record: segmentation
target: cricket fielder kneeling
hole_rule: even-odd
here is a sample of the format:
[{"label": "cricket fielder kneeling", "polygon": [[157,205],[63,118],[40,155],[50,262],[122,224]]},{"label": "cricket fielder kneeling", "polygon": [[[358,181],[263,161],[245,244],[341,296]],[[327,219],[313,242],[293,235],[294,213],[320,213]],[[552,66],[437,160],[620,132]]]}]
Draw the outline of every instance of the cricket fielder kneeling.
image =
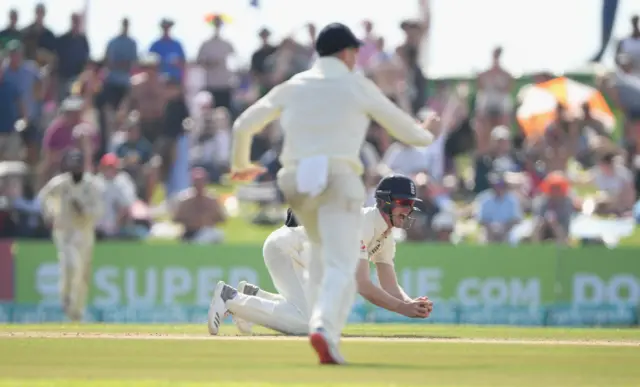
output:
[{"label": "cricket fielder kneeling", "polygon": [[[209,309],[208,326],[210,335],[217,335],[225,313],[231,313],[239,330],[245,334],[250,334],[253,323],[287,334],[296,335],[307,335],[309,328],[310,307],[306,293],[307,268],[309,261],[309,249],[306,235],[302,226],[298,226],[293,213],[289,210],[285,225],[272,233],[264,242],[263,253],[266,265],[278,294],[271,293],[242,281],[236,289],[222,281],[217,284]],[[410,178],[400,175],[392,175],[382,179],[376,189],[376,206],[363,208],[364,226],[360,259],[356,273],[357,291],[372,304],[408,317],[427,318],[433,309],[433,304],[426,296],[413,299],[406,294],[398,283],[394,266],[395,244],[392,234],[392,227],[409,227],[416,197],[416,185]],[[376,286],[370,279],[369,260],[375,264],[380,285]],[[339,310],[346,317],[341,321],[345,321],[351,310]]]},{"label": "cricket fielder kneeling", "polygon": [[52,237],[57,250],[60,267],[60,294],[64,312],[71,321],[81,321],[83,317],[86,301],[88,295],[91,272],[91,265],[95,236],[95,225],[100,218],[103,210],[102,199],[102,184],[97,177],[84,171],[82,154],[78,151],[71,151],[64,156],[63,167],[66,171],[54,177],[43,187],[38,196],[45,221],[52,225]]}]

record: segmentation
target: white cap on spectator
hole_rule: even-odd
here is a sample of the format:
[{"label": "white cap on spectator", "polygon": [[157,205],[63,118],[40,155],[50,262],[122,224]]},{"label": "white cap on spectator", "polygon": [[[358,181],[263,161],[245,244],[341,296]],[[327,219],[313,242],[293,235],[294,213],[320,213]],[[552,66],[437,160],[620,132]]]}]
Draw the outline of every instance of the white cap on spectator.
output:
[{"label": "white cap on spectator", "polygon": [[504,125],[499,125],[492,129],[491,134],[491,138],[495,140],[507,140],[511,139],[511,133],[509,129],[509,128]]},{"label": "white cap on spectator", "polygon": [[448,211],[442,211],[434,216],[432,223],[432,227],[435,231],[439,231],[454,230],[456,221],[454,214]]},{"label": "white cap on spectator", "polygon": [[82,110],[84,105],[84,101],[82,98],[73,96],[65,99],[62,103],[60,108],[62,112],[75,112],[80,111]]},{"label": "white cap on spectator", "polygon": [[211,93],[207,91],[199,91],[194,97],[194,101],[195,105],[199,108],[209,107],[213,105],[213,97]]}]

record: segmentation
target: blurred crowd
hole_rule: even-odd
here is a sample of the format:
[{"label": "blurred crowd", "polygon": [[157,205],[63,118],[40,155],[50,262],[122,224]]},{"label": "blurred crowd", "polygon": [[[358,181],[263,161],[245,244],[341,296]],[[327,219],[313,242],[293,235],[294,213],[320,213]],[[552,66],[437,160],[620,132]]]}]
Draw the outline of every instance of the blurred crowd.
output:
[{"label": "blurred crowd", "polygon": [[[150,47],[141,47],[129,33],[130,20],[124,18],[104,53],[93,52],[83,31],[81,14],[71,14],[69,31],[57,37],[47,26],[45,5],[39,4],[29,25],[11,10],[7,27],[0,32],[0,158],[0,236],[47,237],[49,232],[39,217],[38,189],[61,171],[61,157],[73,147],[83,151],[87,170],[99,174],[105,183],[104,200],[108,208],[97,230],[99,237],[139,239],[154,235],[173,235],[196,243],[216,243],[225,240],[220,228],[227,219],[227,206],[207,185],[222,184],[229,167],[232,122],[236,116],[275,86],[313,65],[316,26],[308,24],[308,42],[299,42],[290,37],[275,43],[267,27],[256,32],[260,45],[245,68],[232,72],[227,62],[236,53],[221,16],[213,17],[211,37],[204,37],[196,58],[188,61],[179,38],[172,35],[173,20],[159,21],[160,36]],[[366,170],[363,178],[372,195],[379,178],[393,171],[413,177],[420,188],[421,211],[414,214],[415,223],[399,237],[413,241],[436,240],[449,243],[465,240],[499,243],[552,241],[567,245],[571,239],[600,242],[614,236],[592,230],[624,229],[621,222],[632,218],[640,183],[640,34],[637,17],[632,18],[630,35],[618,44],[615,68],[598,71],[591,86],[607,100],[612,110],[619,113],[618,131],[599,116],[587,102],[576,105],[558,101],[538,134],[525,131],[516,115],[526,89],[555,79],[554,73],[533,74],[525,88],[501,64],[502,48],[487,54],[487,68],[474,79],[462,81],[429,79],[420,63],[424,39],[438,39],[429,35],[430,15],[427,0],[419,0],[420,16],[400,23],[405,39],[399,47],[388,47],[372,21],[363,20],[358,69],[373,80],[397,106],[419,117],[431,109],[440,115],[442,124],[434,144],[426,149],[398,144],[373,121],[361,154]],[[237,201],[254,202],[256,224],[280,224],[283,200],[274,184],[282,138],[277,121],[254,138],[251,158],[268,169],[254,184],[237,188]],[[158,203],[158,192],[164,192],[162,203]]]}]

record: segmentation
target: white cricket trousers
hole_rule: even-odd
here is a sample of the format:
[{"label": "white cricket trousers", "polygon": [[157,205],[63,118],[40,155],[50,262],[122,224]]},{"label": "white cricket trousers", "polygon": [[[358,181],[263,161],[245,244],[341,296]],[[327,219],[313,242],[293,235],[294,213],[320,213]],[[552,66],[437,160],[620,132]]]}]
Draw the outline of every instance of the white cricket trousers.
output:
[{"label": "white cricket trousers", "polygon": [[305,268],[293,257],[285,252],[279,247],[276,239],[269,236],[265,242],[263,248],[264,261],[272,279],[274,286],[279,294],[273,294],[261,290],[256,296],[239,294],[234,299],[227,301],[226,305],[230,312],[235,316],[286,334],[295,335],[306,335],[308,331],[309,314],[305,288],[306,288]]},{"label": "white cricket trousers", "polygon": [[297,165],[284,165],[278,175],[278,184],[298,220],[304,226],[311,245],[311,257],[308,270],[307,295],[310,312],[309,331],[321,328],[325,330],[329,339],[337,345],[348,318],[356,296],[355,273],[359,257],[362,222],[362,209],[365,198],[365,188],[359,175],[351,163],[332,159],[329,166],[329,173],[326,188],[317,196],[313,197],[297,192],[296,175]]},{"label": "white cricket trousers", "polygon": [[74,229],[54,229],[52,233],[53,239],[57,250],[60,269],[60,296],[67,315],[71,320],[81,320],[84,314],[91,280],[91,265],[95,236],[92,226],[85,229],[78,228]]}]

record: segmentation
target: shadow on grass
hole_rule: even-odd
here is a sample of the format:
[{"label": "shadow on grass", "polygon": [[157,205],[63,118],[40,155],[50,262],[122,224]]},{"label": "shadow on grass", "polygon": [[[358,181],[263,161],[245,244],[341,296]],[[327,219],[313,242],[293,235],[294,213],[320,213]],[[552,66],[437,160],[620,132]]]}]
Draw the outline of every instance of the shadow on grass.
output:
[{"label": "shadow on grass", "polygon": [[461,337],[453,336],[444,336],[416,335],[408,334],[386,335],[367,335],[347,334],[343,334],[342,337],[355,338],[367,338],[386,339],[384,338],[393,339],[423,339],[427,340],[432,339],[440,339],[438,340],[447,339],[461,339]]},{"label": "shadow on grass", "polygon": [[398,369],[409,370],[432,371],[449,371],[477,369],[486,369],[490,367],[486,365],[473,365],[471,366],[467,364],[463,366],[454,364],[442,365],[416,364],[399,364],[377,363],[349,363],[345,366],[350,369],[383,369],[387,370]]},{"label": "shadow on grass", "polygon": [[[389,339],[391,340],[396,339],[422,339],[427,340],[431,339],[444,340],[450,340],[463,339],[459,336],[447,336],[425,335],[400,334],[396,335],[369,335],[347,334],[343,334],[342,337],[345,338],[356,338]],[[267,337],[271,337],[275,338],[284,336],[291,337],[306,337],[306,335],[289,335],[283,334],[261,333],[255,333],[251,336]]]}]

